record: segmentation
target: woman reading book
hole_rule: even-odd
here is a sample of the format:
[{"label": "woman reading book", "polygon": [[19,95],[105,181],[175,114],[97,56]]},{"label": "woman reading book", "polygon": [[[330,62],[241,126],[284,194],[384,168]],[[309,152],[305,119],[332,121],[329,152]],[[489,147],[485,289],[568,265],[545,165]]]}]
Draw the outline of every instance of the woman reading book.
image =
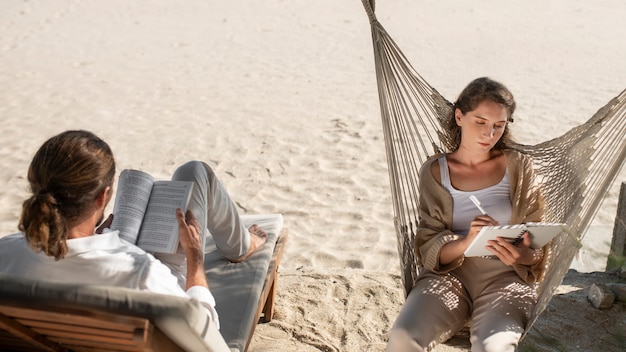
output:
[{"label": "woman reading book", "polygon": [[111,216],[103,223],[105,208],[111,199],[115,173],[115,162],[110,148],[104,141],[88,131],[67,131],[51,138],[42,145],[33,158],[27,175],[32,194],[24,203],[19,225],[20,233],[0,238],[0,273],[49,281],[103,285],[110,285],[194,298],[204,305],[210,318],[219,327],[214,298],[210,293],[203,265],[204,253],[203,243],[207,228],[211,231],[219,251],[231,261],[242,261],[266,242],[267,236],[256,224],[248,230],[243,225],[229,196],[206,163],[192,161],[176,169],[173,179],[194,182],[194,190],[186,215],[180,209],[176,209],[179,238],[183,258],[182,263],[163,262],[135,245],[120,239],[117,231],[103,231],[111,221]]},{"label": "woman reading book", "polygon": [[[411,291],[389,335],[387,351],[425,351],[448,339],[470,322],[470,339],[473,351],[514,351],[529,319],[532,306],[536,301],[536,293],[532,284],[541,279],[543,250],[530,247],[531,241],[528,233],[524,234],[517,243],[511,243],[507,238],[499,237],[488,242],[487,248],[492,255],[480,257],[465,257],[464,252],[482,227],[540,221],[543,214],[543,200],[534,182],[532,163],[528,157],[506,147],[511,140],[509,127],[515,107],[513,95],[504,85],[488,78],[478,78],[470,83],[461,93],[447,122],[455,147],[451,153],[435,156],[426,161],[421,169],[420,186],[419,223],[416,234],[415,248],[421,272],[416,285]],[[469,196],[478,200],[479,207]]]}]

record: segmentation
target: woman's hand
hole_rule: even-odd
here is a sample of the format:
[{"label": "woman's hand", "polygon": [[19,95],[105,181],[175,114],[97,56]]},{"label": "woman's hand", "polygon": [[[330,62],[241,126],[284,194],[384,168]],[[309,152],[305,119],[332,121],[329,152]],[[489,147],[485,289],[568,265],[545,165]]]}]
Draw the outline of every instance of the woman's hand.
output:
[{"label": "woman's hand", "polygon": [[187,289],[193,286],[203,286],[208,288],[208,284],[204,270],[203,256],[204,248],[202,248],[202,239],[200,235],[200,229],[198,221],[190,209],[184,215],[182,209],[178,208],[176,211],[177,220],[179,229],[179,239],[187,260]]},{"label": "woman's hand", "polygon": [[542,258],[543,254],[541,249],[536,249],[530,248],[531,242],[530,233],[525,232],[518,244],[514,245],[511,240],[503,237],[497,237],[497,239],[488,241],[487,249],[495,255],[505,264],[509,266],[517,265],[518,264],[530,266],[535,264]]},{"label": "woman's hand", "polygon": [[494,219],[487,215],[480,215],[475,217],[470,224],[470,228],[467,235],[460,239],[446,243],[441,249],[439,256],[439,261],[441,265],[446,265],[451,263],[464,254],[465,251],[474,239],[483,226],[497,226],[499,223]]},{"label": "woman's hand", "polygon": [[470,228],[467,235],[465,238],[467,246],[473,241],[476,236],[484,226],[498,226],[499,224],[497,221],[488,215],[480,215],[475,217],[470,224]]}]

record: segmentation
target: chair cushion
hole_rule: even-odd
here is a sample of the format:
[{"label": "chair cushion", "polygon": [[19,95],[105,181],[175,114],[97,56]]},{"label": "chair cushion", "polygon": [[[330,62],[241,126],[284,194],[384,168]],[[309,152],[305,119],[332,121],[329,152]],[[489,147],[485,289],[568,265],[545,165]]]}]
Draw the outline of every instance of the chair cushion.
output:
[{"label": "chair cushion", "polygon": [[248,339],[253,326],[257,324],[256,313],[259,306],[259,299],[263,290],[265,281],[277,238],[283,227],[283,218],[281,214],[267,214],[265,215],[243,215],[242,220],[246,227],[257,224],[268,233],[268,240],[266,244],[242,263],[232,263],[218,253],[210,236],[207,237],[207,241],[204,265],[210,289],[215,299],[220,321],[220,331],[232,351],[245,351]]}]

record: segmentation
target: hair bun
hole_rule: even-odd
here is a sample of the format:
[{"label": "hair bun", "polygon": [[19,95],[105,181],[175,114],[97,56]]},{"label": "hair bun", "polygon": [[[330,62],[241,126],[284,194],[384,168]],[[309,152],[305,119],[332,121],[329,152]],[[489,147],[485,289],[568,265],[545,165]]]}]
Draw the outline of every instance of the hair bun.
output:
[{"label": "hair bun", "polygon": [[41,189],[33,196],[41,203],[47,203],[53,207],[53,208],[57,209],[62,205],[57,200],[55,196],[49,191],[45,189]]}]

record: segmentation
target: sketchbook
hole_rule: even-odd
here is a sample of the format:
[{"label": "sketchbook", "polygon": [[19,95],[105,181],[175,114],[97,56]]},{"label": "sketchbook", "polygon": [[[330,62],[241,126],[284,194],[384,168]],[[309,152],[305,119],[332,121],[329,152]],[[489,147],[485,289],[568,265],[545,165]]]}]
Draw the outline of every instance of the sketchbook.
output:
[{"label": "sketchbook", "polygon": [[557,235],[565,229],[565,224],[559,223],[527,223],[522,224],[495,226],[487,226],[483,227],[471,244],[470,244],[463,254],[467,257],[478,256],[492,256],[494,254],[486,249],[487,241],[496,239],[496,237],[504,237],[510,239],[511,242],[515,244],[520,240],[524,232],[528,231],[531,237],[531,248],[541,248]]}]

